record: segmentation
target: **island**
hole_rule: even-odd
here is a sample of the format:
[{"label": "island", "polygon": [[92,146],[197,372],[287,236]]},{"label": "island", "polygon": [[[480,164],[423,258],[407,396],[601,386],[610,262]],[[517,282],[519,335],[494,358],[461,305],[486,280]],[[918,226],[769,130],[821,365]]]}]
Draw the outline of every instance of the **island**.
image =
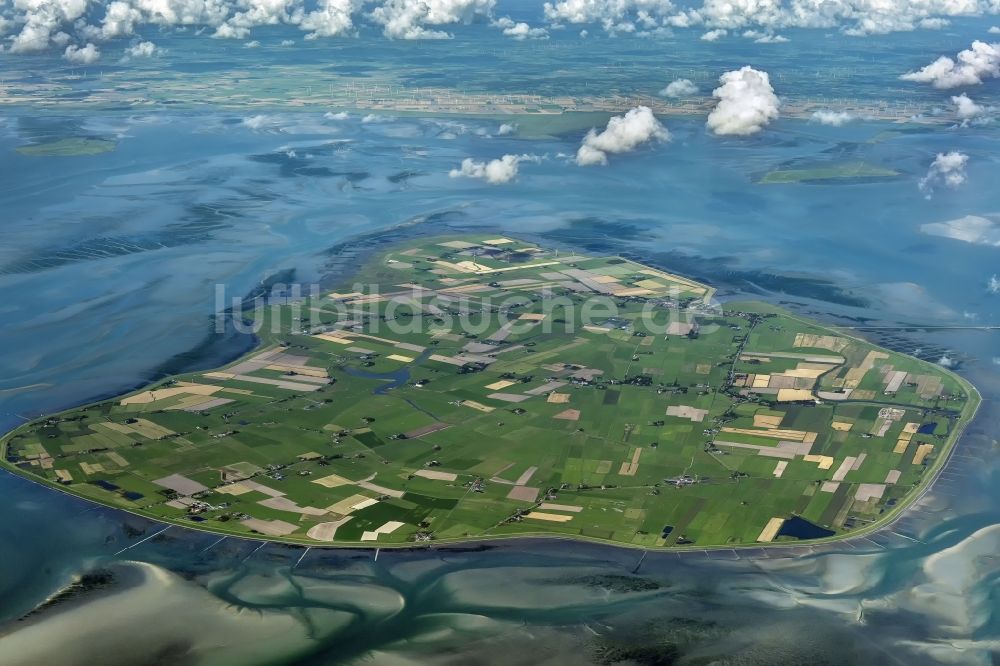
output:
[{"label": "island", "polygon": [[89,137],[69,137],[42,142],[26,144],[17,148],[16,152],[26,156],[85,156],[96,155],[114,151],[118,144],[114,141],[101,138]]},{"label": "island", "polygon": [[881,166],[864,162],[850,162],[846,163],[818,164],[797,167],[789,166],[770,171],[759,178],[758,184],[821,183],[848,183],[871,182],[881,180],[890,180],[901,175],[899,171]]},{"label": "island", "polygon": [[98,503],[169,523],[225,535],[308,545],[384,547],[535,536],[582,539],[649,549],[770,547],[863,534],[891,521],[933,481],[981,401],[973,386],[948,369],[875,346],[862,339],[761,302],[717,304],[711,286],[619,256],[594,256],[505,236],[420,237],[380,251],[335,287],[300,295],[293,288],[237,310],[236,318],[256,321],[259,344],[251,353],[222,368],[171,377],[139,391],[26,423],[2,439],[3,465],[19,475]]}]

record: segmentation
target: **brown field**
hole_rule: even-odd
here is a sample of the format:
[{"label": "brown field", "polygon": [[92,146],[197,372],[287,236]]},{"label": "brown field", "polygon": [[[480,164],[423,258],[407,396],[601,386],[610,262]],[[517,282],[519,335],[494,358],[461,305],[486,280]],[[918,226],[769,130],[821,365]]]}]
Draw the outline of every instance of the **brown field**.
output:
[{"label": "brown field", "polygon": [[285,536],[292,533],[298,529],[296,525],[280,520],[267,520],[252,518],[241,521],[241,524],[262,534],[270,536]]},{"label": "brown field", "polygon": [[452,481],[457,480],[458,475],[454,473],[432,470],[423,469],[414,472],[414,476],[435,480]]},{"label": "brown field", "polygon": [[518,486],[514,486],[507,495],[507,498],[520,501],[532,502],[532,503],[536,501],[540,491],[537,487]]},{"label": "brown field", "polygon": [[554,419],[566,420],[571,421],[578,421],[582,413],[578,410],[574,409],[568,409],[553,416]]}]

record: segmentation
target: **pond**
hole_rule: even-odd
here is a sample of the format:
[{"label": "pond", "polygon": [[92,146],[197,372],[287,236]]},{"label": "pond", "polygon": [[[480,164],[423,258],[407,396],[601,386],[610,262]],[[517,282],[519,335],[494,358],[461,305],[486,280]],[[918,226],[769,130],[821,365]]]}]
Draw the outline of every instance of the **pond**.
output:
[{"label": "pond", "polygon": [[832,536],[836,533],[835,532],[816,525],[798,516],[793,516],[785,521],[778,533],[778,537],[785,536],[793,537],[799,539],[815,539]]}]

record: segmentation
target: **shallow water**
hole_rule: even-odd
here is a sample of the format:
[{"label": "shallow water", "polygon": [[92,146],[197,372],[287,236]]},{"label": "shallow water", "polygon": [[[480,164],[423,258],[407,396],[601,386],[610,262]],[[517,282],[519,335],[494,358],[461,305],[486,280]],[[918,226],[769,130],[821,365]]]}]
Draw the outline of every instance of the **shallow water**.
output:
[{"label": "shallow water", "polygon": [[[435,120],[331,121],[317,113],[271,114],[251,128],[231,113],[158,114],[88,116],[89,131],[119,138],[117,151],[85,158],[6,158],[0,163],[5,239],[0,255],[5,324],[0,355],[0,421],[9,429],[27,415],[58,409],[140,384],[166,360],[202,342],[216,304],[216,284],[237,298],[277,271],[294,268],[304,282],[351,263],[325,251],[350,236],[428,217],[427,229],[489,229],[637,256],[714,282],[725,299],[754,292],[833,323],[864,316],[867,324],[967,327],[1000,320],[1000,300],[986,285],[1000,267],[996,248],[929,235],[920,226],[1000,210],[994,179],[997,132],[990,127],[904,134],[867,144],[887,126],[864,122],[836,129],[783,120],[759,139],[723,142],[706,136],[700,121],[668,121],[674,141],[615,160],[609,169],[582,169],[567,163],[581,132],[548,139],[488,138],[496,123],[472,119],[443,125]],[[560,541],[512,541],[483,547],[378,552],[305,549],[254,543],[161,526],[77,500],[0,473],[0,492],[10,507],[0,519],[0,619],[14,621],[89,567],[119,567],[122,591],[102,590],[4,627],[0,653],[3,663],[87,663],[99,648],[105,663],[136,663],[153,654],[182,663],[469,663],[556,663],[672,659],[682,663],[991,663],[999,645],[996,593],[1000,473],[996,458],[999,337],[998,331],[912,328],[869,332],[873,339],[934,359],[947,357],[984,393],[984,407],[933,490],[895,524],[877,535],[830,546],[690,554],[648,553]],[[818,160],[843,146],[904,172],[896,181],[862,184],[756,185],[758,174],[794,159]],[[507,152],[543,155],[507,187],[447,177],[463,157],[494,157]],[[923,198],[916,184],[934,153],[947,148],[972,154],[967,187]],[[63,132],[75,119],[24,116],[7,123],[0,145],[5,155],[43,124]],[[49,637],[78,636],[82,651],[67,651]],[[244,651],[249,636],[266,649]]]}]

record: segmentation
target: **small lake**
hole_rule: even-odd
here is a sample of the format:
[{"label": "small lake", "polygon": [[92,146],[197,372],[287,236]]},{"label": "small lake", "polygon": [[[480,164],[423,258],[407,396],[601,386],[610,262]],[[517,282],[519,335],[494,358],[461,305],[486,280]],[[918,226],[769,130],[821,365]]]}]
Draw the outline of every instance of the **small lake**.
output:
[{"label": "small lake", "polygon": [[778,537],[785,536],[792,537],[798,539],[816,539],[833,536],[836,532],[821,527],[810,522],[798,516],[793,516],[785,521],[777,534]]}]

